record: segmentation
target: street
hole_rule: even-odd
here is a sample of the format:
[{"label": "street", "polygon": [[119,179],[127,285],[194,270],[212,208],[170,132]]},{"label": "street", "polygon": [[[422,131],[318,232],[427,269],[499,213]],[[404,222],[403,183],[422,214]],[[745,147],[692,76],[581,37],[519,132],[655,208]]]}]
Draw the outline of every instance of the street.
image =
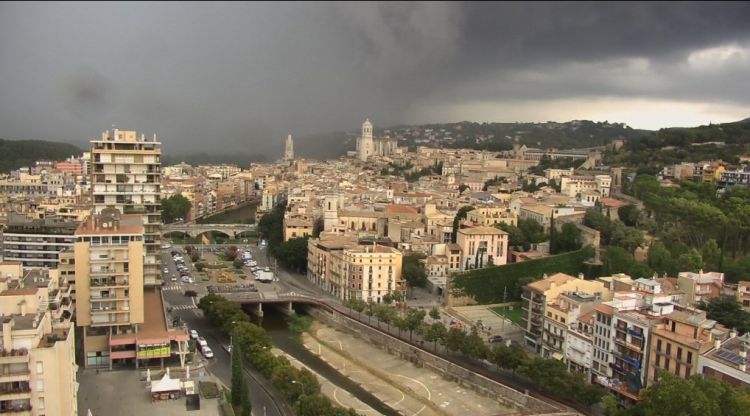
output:
[{"label": "street", "polygon": [[[195,329],[201,336],[205,338],[214,353],[214,358],[207,360],[198,354],[206,362],[206,369],[220,379],[222,383],[229,387],[231,383],[231,375],[230,354],[226,352],[222,346],[229,344],[229,339],[207,321],[200,310],[194,307],[192,298],[184,296],[184,290],[194,290],[201,296],[207,293],[206,286],[212,283],[200,281],[187,255],[183,255],[186,266],[190,268],[190,273],[195,279],[196,283],[190,284],[185,284],[179,281],[171,282],[171,276],[179,276],[170,252],[174,250],[184,251],[180,248],[172,247],[162,250],[162,268],[168,269],[168,275],[164,275],[165,285],[163,292],[164,299],[172,308],[170,314],[172,319],[178,318],[190,329]],[[277,405],[266,390],[270,386],[255,371],[246,366],[246,378],[248,383],[254,415],[281,416],[291,415],[285,403]]]}]

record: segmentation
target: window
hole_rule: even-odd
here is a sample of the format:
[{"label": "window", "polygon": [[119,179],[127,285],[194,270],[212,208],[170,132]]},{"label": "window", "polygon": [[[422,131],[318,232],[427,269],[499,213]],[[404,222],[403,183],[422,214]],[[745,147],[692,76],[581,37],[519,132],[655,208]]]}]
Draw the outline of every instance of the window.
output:
[{"label": "window", "polygon": [[37,361],[36,364],[36,374],[43,374],[43,362],[41,361]]},{"label": "window", "polygon": [[687,364],[692,364],[692,353],[693,352],[689,351],[687,353]]},{"label": "window", "polygon": [[658,341],[657,339],[656,350],[657,352],[661,352],[662,342],[663,341],[659,339]]},{"label": "window", "polygon": [[682,359],[682,349],[683,348],[679,347],[677,349],[677,359],[680,360]]},{"label": "window", "polygon": [[667,343],[666,348],[666,353],[667,355],[671,355],[671,343]]},{"label": "window", "polygon": [[44,398],[42,397],[41,396],[38,400],[38,406],[39,410],[44,410],[45,406]]},{"label": "window", "polygon": [[677,362],[675,368],[675,375],[679,376],[680,374],[681,366],[679,362]]},{"label": "window", "polygon": [[36,382],[37,387],[37,391],[39,392],[43,392],[44,390],[44,381],[42,380],[37,380],[37,384]]}]

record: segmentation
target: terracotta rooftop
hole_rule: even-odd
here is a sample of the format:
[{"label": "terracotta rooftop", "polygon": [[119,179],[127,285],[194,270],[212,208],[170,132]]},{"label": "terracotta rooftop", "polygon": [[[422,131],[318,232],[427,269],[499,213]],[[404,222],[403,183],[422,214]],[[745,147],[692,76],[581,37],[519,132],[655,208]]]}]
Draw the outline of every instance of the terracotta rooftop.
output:
[{"label": "terracotta rooftop", "polygon": [[386,214],[419,214],[418,210],[415,207],[408,205],[391,204],[386,206],[384,210]]},{"label": "terracotta rooftop", "polygon": [[561,285],[571,280],[577,279],[578,278],[562,273],[557,273],[542,279],[538,280],[529,284],[529,288],[537,291],[542,292],[549,290],[552,284]]},{"label": "terracotta rooftop", "polygon": [[10,289],[5,290],[1,292],[0,291],[0,296],[14,296],[29,295],[36,294],[39,288],[33,287],[32,288]]},{"label": "terracotta rooftop", "polygon": [[92,217],[81,223],[74,235],[112,235],[135,234],[142,234],[144,231],[144,227],[142,221],[142,216],[139,214],[123,214],[120,218],[120,223],[118,227],[114,228],[99,228],[95,227]]}]

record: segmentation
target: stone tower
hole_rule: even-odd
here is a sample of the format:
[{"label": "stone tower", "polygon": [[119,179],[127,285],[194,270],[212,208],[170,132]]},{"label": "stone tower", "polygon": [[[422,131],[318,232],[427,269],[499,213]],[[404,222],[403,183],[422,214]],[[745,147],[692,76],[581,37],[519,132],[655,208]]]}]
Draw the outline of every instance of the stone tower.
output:
[{"label": "stone tower", "polygon": [[293,140],[291,134],[289,134],[286,139],[285,146],[284,160],[287,161],[293,160],[294,158]]},{"label": "stone tower", "polygon": [[338,217],[339,199],[338,195],[333,194],[329,194],[324,196],[323,201],[324,217],[324,231],[331,231],[338,223]]},{"label": "stone tower", "polygon": [[373,126],[368,117],[362,125],[362,132],[361,136],[359,140],[358,153],[358,158],[363,161],[367,161],[369,157],[373,155],[374,151],[373,130]]}]

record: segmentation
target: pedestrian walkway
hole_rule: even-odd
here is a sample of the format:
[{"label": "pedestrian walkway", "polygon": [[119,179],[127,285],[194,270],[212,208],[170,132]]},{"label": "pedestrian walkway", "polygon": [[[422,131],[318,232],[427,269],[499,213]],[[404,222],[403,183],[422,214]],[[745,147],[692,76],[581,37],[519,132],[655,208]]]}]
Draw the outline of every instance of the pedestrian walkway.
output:
[{"label": "pedestrian walkway", "polygon": [[190,304],[187,305],[177,305],[171,306],[172,310],[190,310],[198,308],[194,305]]},{"label": "pedestrian walkway", "polygon": [[181,285],[177,284],[171,284],[173,285],[162,286],[162,290],[165,291],[179,291],[183,289],[183,288]]}]

